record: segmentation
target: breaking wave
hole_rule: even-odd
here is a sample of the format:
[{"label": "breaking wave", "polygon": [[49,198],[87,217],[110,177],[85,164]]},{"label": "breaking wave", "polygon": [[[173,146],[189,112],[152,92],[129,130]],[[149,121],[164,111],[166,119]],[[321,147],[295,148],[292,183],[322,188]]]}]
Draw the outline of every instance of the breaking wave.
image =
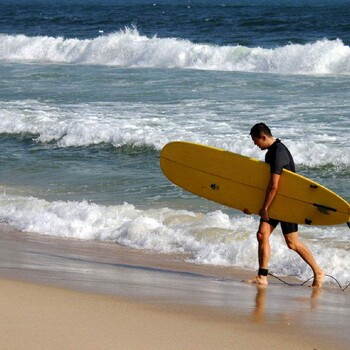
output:
[{"label": "breaking wave", "polygon": [[80,40],[58,37],[14,35],[0,34],[0,59],[10,61],[23,61],[53,63],[105,65],[113,66],[130,67],[174,68],[208,70],[294,74],[335,74],[346,75],[350,73],[350,47],[344,44],[340,39],[332,40],[321,40],[307,44],[292,44],[271,49],[258,47],[252,48],[239,45],[227,46],[220,46],[194,43],[188,40],[173,38],[148,37],[140,34],[136,28],[126,28],[125,30],[91,39]]},{"label": "breaking wave", "polygon": [[[86,202],[69,202],[59,201],[49,202],[38,198],[0,195],[0,221],[5,222],[20,230],[58,237],[114,242],[138,249],[149,249],[165,253],[189,253],[189,260],[194,263],[233,266],[252,270],[256,270],[256,253],[257,247],[255,230],[258,225],[257,219],[250,216],[237,216],[231,217],[221,211],[210,212],[206,214],[202,214],[184,210],[174,210],[165,208],[141,210],[130,204],[104,206]],[[349,280],[349,236],[348,227],[304,227],[305,234],[303,238],[311,248],[320,264],[331,274],[344,283]],[[286,248],[282,234],[276,234],[270,239],[274,253],[270,268],[276,273],[281,275],[291,273],[302,280],[310,277],[310,271],[307,266],[297,255]]]},{"label": "breaking wave", "polygon": [[[131,147],[141,147],[159,151],[167,143],[174,140],[181,140],[205,144],[224,149],[256,158],[262,158],[261,152],[256,147],[252,147],[252,143],[249,137],[237,137],[238,124],[233,130],[228,128],[226,123],[217,123],[208,110],[205,114],[201,109],[198,115],[194,114],[197,119],[195,125],[190,128],[183,128],[183,108],[171,110],[172,122],[167,118],[163,118],[156,105],[137,105],[129,110],[122,103],[109,104],[107,107],[100,103],[62,106],[46,104],[33,100],[20,101],[4,102],[0,104],[0,134],[16,137],[20,135],[27,137],[41,143],[50,143],[58,147],[84,147],[102,144],[107,144],[117,148],[126,146]],[[295,156],[296,163],[314,167],[329,165],[348,167],[350,163],[350,157],[347,151],[348,144],[342,141],[342,137],[335,137],[336,143],[334,147],[329,146],[334,138],[323,134],[321,126],[319,126],[321,134],[315,133],[312,125],[303,131],[295,131],[304,136],[299,139],[288,145]],[[246,130],[242,130],[243,136]],[[293,130],[289,130],[293,136]],[[221,139],[218,135],[224,135]],[[211,129],[211,133],[206,132]]]}]

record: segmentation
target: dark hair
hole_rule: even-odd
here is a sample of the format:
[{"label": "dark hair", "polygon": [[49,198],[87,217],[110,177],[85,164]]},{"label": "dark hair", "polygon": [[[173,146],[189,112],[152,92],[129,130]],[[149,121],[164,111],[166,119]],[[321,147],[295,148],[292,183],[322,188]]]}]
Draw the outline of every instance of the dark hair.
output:
[{"label": "dark hair", "polygon": [[262,136],[262,134],[265,134],[267,136],[272,137],[272,134],[270,129],[266,124],[262,123],[257,123],[259,124],[255,124],[251,129],[250,134],[252,137],[256,137],[258,138]]}]

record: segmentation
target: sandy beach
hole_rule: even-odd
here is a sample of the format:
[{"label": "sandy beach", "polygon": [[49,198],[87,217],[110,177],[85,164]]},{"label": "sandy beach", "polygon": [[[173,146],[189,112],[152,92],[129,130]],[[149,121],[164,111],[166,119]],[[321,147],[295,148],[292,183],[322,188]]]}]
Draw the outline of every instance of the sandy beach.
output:
[{"label": "sandy beach", "polygon": [[4,320],[0,327],[0,349],[218,349],[346,349],[350,338],[347,331],[350,323],[349,291],[342,292],[333,285],[328,285],[321,291],[305,287],[289,287],[276,280],[271,280],[268,288],[258,288],[240,282],[252,273],[247,271],[185,263],[185,256],[164,255],[129,249],[116,244],[53,238],[19,232],[2,224],[0,239],[0,311]]}]

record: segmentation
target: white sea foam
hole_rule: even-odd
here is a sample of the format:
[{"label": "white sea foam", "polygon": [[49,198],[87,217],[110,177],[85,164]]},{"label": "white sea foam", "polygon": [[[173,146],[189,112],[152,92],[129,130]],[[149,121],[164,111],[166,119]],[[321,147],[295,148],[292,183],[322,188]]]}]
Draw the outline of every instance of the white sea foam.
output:
[{"label": "white sea foam", "polygon": [[257,47],[251,48],[238,45],[226,46],[219,46],[193,43],[187,40],[172,38],[147,37],[139,33],[137,29],[126,28],[122,31],[107,35],[103,35],[96,38],[83,40],[41,36],[37,37],[30,37],[23,35],[0,35],[0,59],[11,61],[30,61],[52,63],[81,64],[108,65],[127,67],[185,68],[207,70],[277,73],[284,74],[350,74],[350,47],[344,44],[340,39],[334,40],[321,40],[304,45],[292,44],[271,49]]},{"label": "white sea foam", "polygon": [[[140,210],[129,204],[105,206],[84,202],[66,202],[60,201],[50,202],[35,198],[1,195],[0,200],[0,220],[24,231],[60,237],[76,238],[86,240],[100,240],[118,243],[140,249],[150,249],[166,253],[173,252],[190,254],[190,261],[195,263],[231,266],[255,270],[257,266],[257,247],[255,232],[258,225],[257,218],[250,216],[229,216],[220,211],[201,214],[183,210],[172,210],[167,208]],[[350,237],[347,227],[321,228],[308,227],[304,230],[305,234],[302,238],[313,251],[317,260],[328,273],[336,277],[344,284],[350,280],[349,266],[350,262]],[[281,275],[286,274],[305,279],[312,275],[310,270],[295,253],[288,250],[279,229],[271,238],[273,252],[270,267],[271,271]]]},{"label": "white sea foam", "polygon": [[[189,105],[171,106],[138,103],[131,106],[123,103],[110,103],[106,106],[98,103],[70,105],[51,105],[31,100],[0,102],[0,133],[17,134],[31,134],[37,142],[55,142],[58,147],[86,146],[107,143],[117,147],[125,146],[150,147],[159,150],[167,143],[174,140],[182,140],[200,143],[230,150],[244,155],[262,159],[263,155],[259,149],[253,146],[248,134],[246,124],[235,121],[234,129],[227,121],[220,122],[219,117],[215,112]],[[322,122],[316,130],[313,125],[306,125],[301,130],[296,119],[294,128],[282,129],[275,129],[277,134],[286,134],[284,140],[291,150],[297,164],[305,164],[309,166],[321,166],[329,164],[342,167],[350,166],[350,154],[347,150],[348,144],[341,133],[335,136],[335,141],[325,133],[333,130],[322,130]],[[188,113],[185,128],[183,120],[184,113]],[[169,110],[164,118],[164,108]],[[294,142],[289,142],[287,138],[291,138]],[[252,116],[251,125],[255,122]]]}]

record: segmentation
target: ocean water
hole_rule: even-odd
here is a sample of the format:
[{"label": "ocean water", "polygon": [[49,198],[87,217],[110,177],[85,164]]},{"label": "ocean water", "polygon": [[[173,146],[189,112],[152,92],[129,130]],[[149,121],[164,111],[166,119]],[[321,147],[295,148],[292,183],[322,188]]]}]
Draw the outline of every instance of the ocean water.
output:
[{"label": "ocean water", "polygon": [[[264,159],[264,153],[254,146],[249,136],[250,127],[260,121],[266,122],[292,151],[299,172],[330,188],[349,201],[350,157],[350,9],[347,1],[240,1],[136,1],[89,0],[57,1],[21,0],[16,2],[1,0],[0,33],[0,220],[22,230],[47,235],[86,240],[99,240],[168,253],[185,252],[193,263],[222,265],[256,270],[257,266],[257,245],[255,236],[259,219],[194,196],[174,186],[162,175],[159,165],[159,152],[166,143],[175,140],[183,140],[215,146],[260,159]],[[320,265],[343,284],[350,281],[350,231],[346,225],[328,227],[300,226],[301,239],[310,247]],[[271,239],[272,251],[270,270],[279,275],[292,275],[305,280],[313,274],[296,254],[287,250],[281,233],[278,229]]]}]

